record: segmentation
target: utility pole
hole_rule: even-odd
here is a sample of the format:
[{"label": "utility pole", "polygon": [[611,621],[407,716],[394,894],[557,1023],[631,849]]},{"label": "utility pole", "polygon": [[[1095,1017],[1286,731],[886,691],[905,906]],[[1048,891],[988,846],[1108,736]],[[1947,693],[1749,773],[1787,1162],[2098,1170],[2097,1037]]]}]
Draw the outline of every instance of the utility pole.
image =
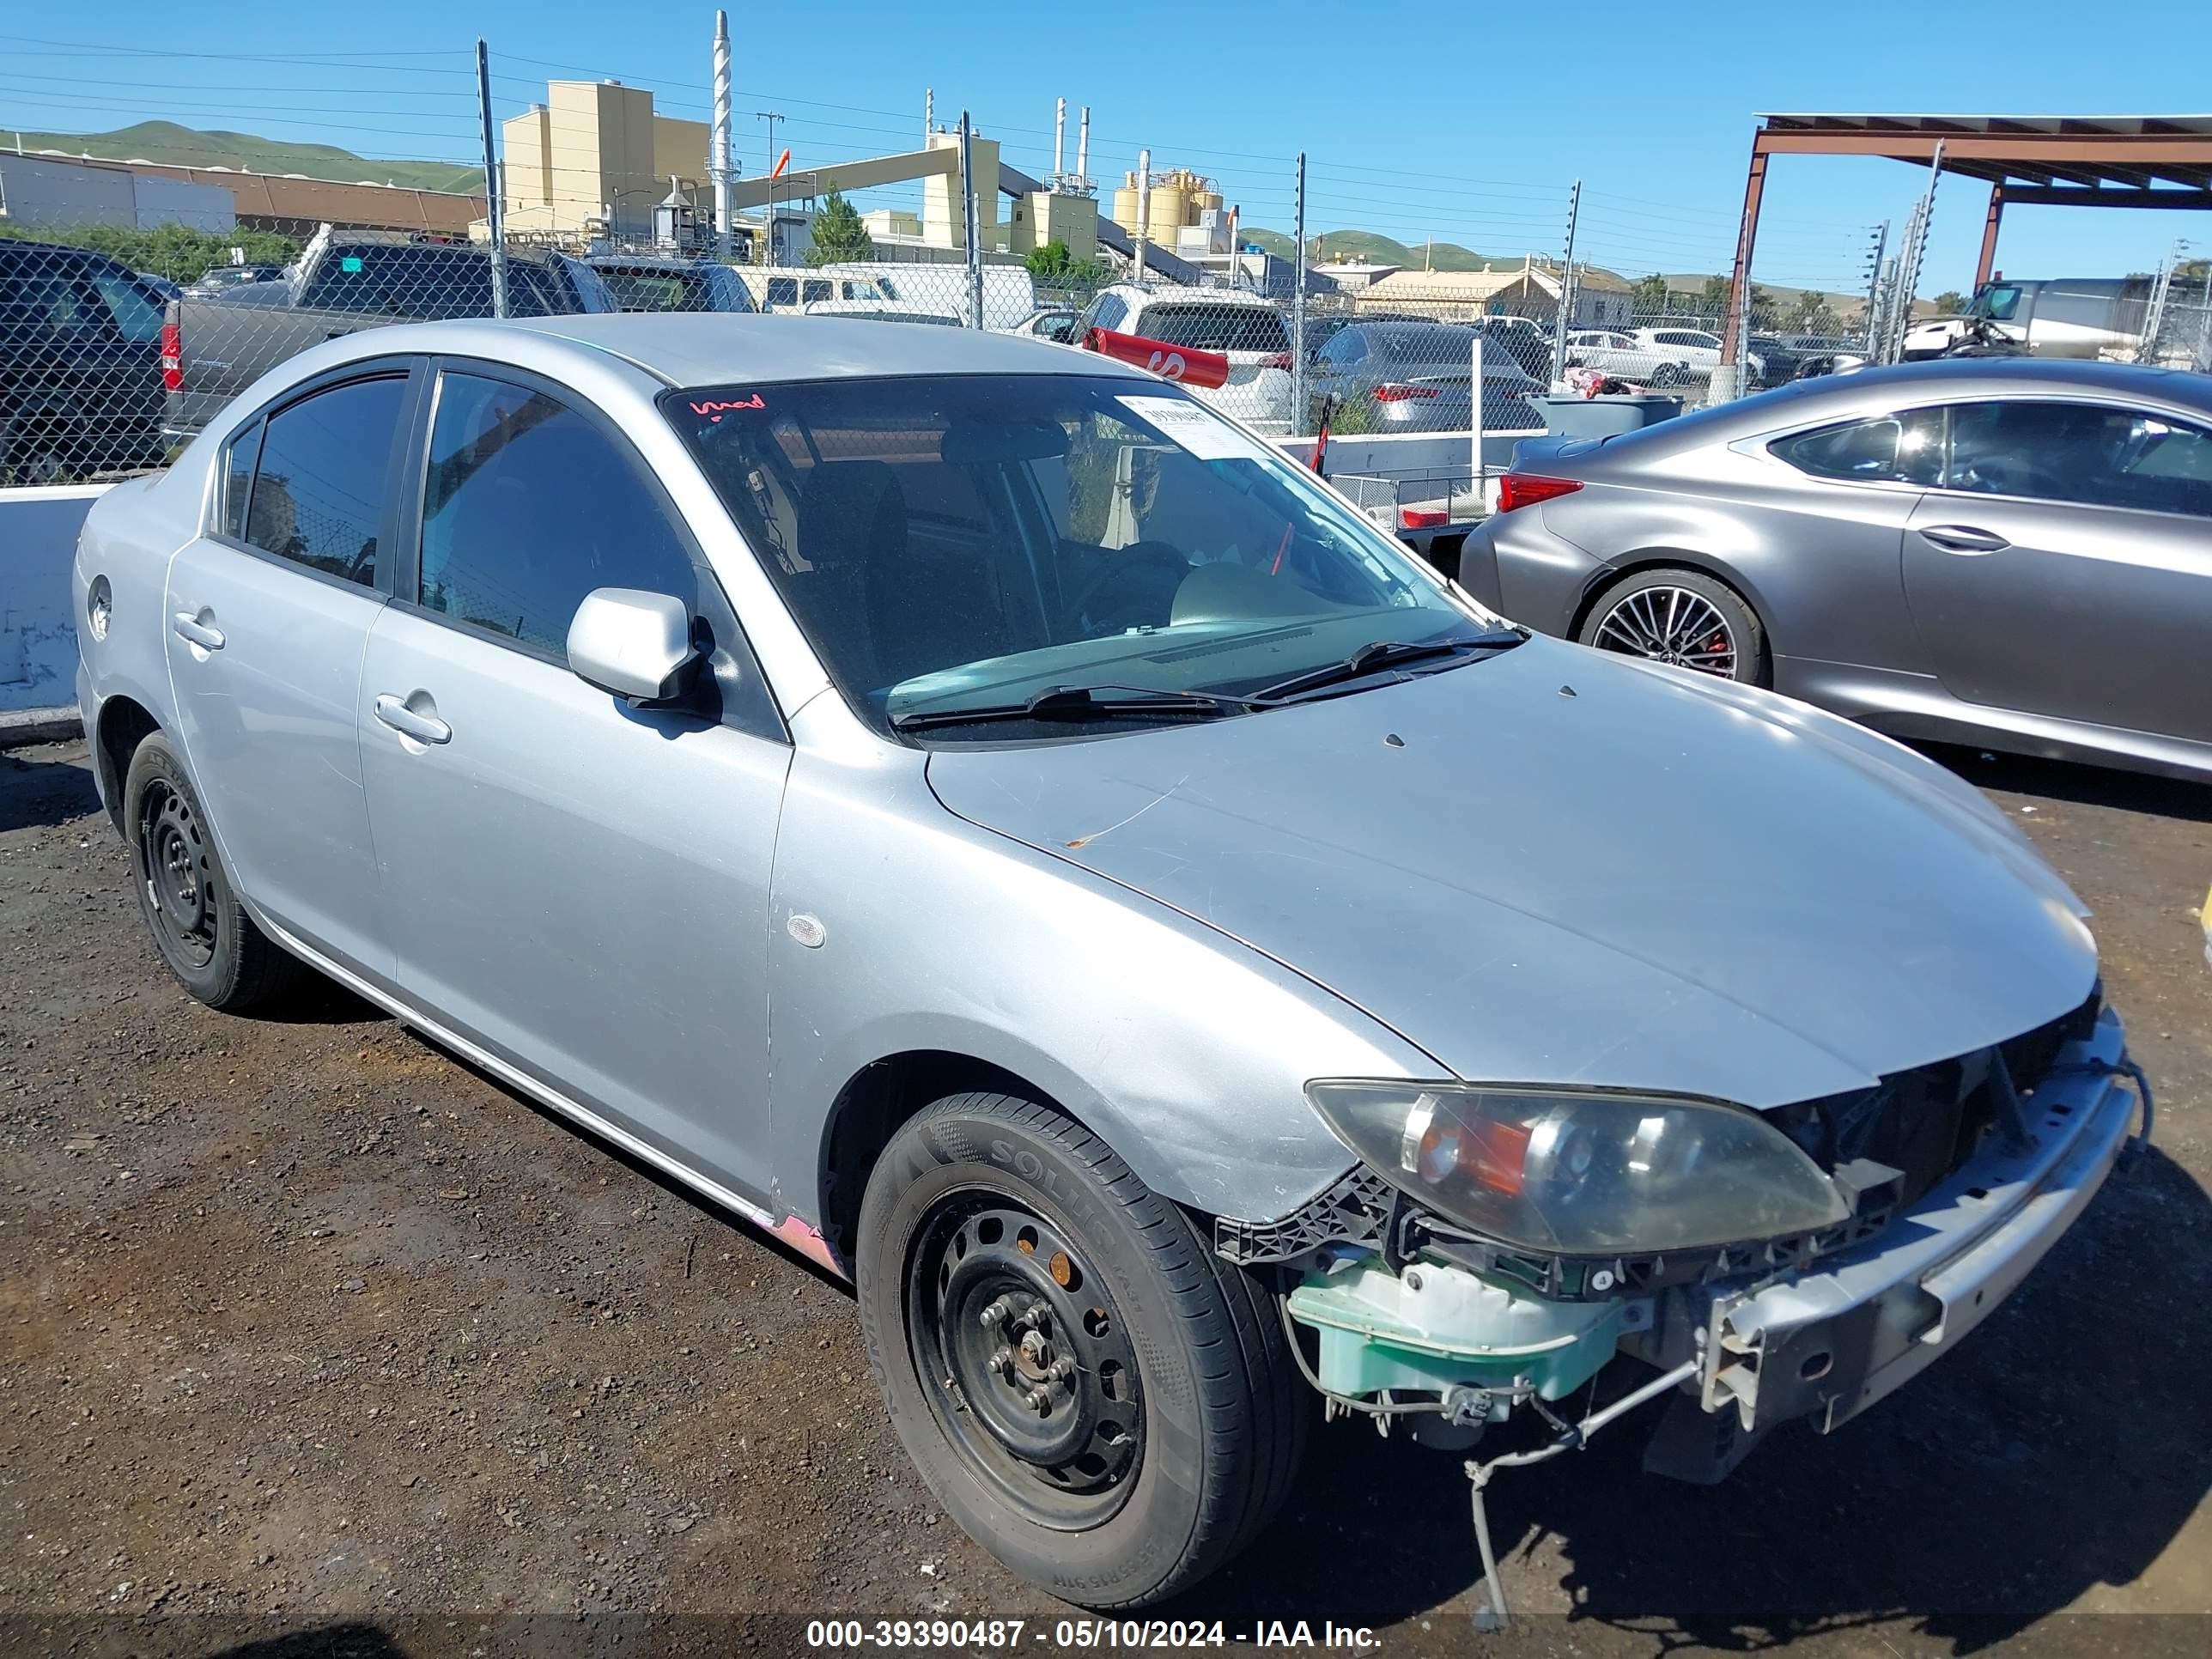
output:
[{"label": "utility pole", "polygon": [[[1574,260],[1581,182],[1578,178],[1571,187],[1559,294],[1555,320],[1551,378],[1555,385],[1563,379],[1565,363],[1565,339],[1572,325],[1572,307],[1575,302]],[[1478,385],[1476,392],[1479,397],[1483,389]]]},{"label": "utility pole", "polygon": [[489,242],[493,315],[502,319],[509,315],[506,256],[503,241],[502,187],[495,153],[487,40],[480,36],[477,43],[477,64],[483,164],[486,185],[487,224]]},{"label": "utility pole", "polygon": [[1297,157],[1294,202],[1294,283],[1292,299],[1292,343],[1291,364],[1293,384],[1293,423],[1302,427],[1309,420],[1306,340],[1307,264],[1305,252],[1306,154],[1301,151]]},{"label": "utility pole", "polygon": [[752,114],[767,124],[766,163],[763,178],[769,186],[769,197],[763,206],[765,222],[763,228],[767,252],[763,263],[772,264],[780,263],[781,252],[775,208],[774,181],[777,153],[775,140],[775,124],[787,118],[782,112],[771,110],[756,110]]},{"label": "utility pole", "polygon": [[1150,150],[1146,148],[1140,150],[1137,184],[1137,225],[1134,234],[1133,281],[1140,287],[1145,283],[1150,201]]},{"label": "utility pole", "polygon": [[976,329],[982,328],[982,260],[979,243],[980,231],[972,160],[972,127],[969,112],[963,109],[959,120],[959,167],[963,212],[963,224],[969,303],[968,326]]}]

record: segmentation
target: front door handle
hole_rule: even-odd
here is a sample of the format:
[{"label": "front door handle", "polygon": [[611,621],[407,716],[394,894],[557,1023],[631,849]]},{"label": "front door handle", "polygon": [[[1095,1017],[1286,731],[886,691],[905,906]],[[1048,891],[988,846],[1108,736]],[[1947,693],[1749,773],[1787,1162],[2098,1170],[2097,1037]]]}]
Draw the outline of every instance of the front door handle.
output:
[{"label": "front door handle", "polygon": [[180,611],[173,615],[173,629],[179,636],[203,650],[212,653],[222,649],[225,643],[225,636],[220,630],[199,619],[201,613]]},{"label": "front door handle", "polygon": [[405,737],[427,744],[442,744],[451,740],[452,729],[448,724],[433,715],[421,714],[410,708],[402,698],[390,694],[380,694],[374,698],[374,713],[380,722]]},{"label": "front door handle", "polygon": [[1935,545],[1949,551],[1962,553],[1986,553],[2004,550],[2011,544],[2002,537],[1972,526],[1945,525],[1919,528],[1918,534]]}]

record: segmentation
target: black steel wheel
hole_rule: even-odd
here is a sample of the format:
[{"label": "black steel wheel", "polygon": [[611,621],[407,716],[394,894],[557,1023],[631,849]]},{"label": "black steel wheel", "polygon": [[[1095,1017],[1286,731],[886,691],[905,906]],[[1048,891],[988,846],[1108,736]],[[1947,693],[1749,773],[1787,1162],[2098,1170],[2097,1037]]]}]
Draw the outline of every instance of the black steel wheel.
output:
[{"label": "black steel wheel", "polygon": [[152,779],[138,800],[137,812],[137,848],[149,915],[163,957],[191,971],[203,971],[214,961],[219,946],[219,915],[222,906],[222,880],[216,858],[191,799],[167,778]]},{"label": "black steel wheel", "polygon": [[871,1169],[852,1245],[864,1342],[894,1428],[932,1492],[961,1527],[1026,1581],[1066,1601],[1099,1608],[1147,1606],[1203,1578],[1247,1544],[1278,1507],[1294,1474],[1314,1402],[1297,1375],[1268,1285],[1216,1257],[1183,1211],[1150,1190],[1099,1138],[1050,1106],[1006,1094],[962,1094],[936,1101],[900,1127]]},{"label": "black steel wheel", "polygon": [[146,736],[131,757],[123,789],[123,821],[130,848],[139,905],[165,966],[193,997],[214,1008],[238,1012],[282,1000],[306,975],[306,967],[268,939],[247,915],[233,888],[201,803],[167,737],[159,732]]},{"label": "black steel wheel", "polygon": [[1063,1529],[1094,1527],[1124,1502],[1143,1451],[1144,1423],[1139,1373],[1127,1326],[1110,1291],[1056,1225],[1026,1206],[961,1193],[940,1201],[926,1225],[910,1270],[908,1329],[918,1374],[933,1381],[928,1398],[943,1427],[995,1481],[1006,1503],[1039,1524]]}]

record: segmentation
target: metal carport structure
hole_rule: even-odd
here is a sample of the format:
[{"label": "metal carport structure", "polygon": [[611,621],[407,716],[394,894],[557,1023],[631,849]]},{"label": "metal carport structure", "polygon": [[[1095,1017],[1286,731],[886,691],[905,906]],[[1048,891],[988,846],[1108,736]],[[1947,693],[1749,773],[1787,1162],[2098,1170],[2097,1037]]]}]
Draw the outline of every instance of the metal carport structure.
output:
[{"label": "metal carport structure", "polygon": [[1723,365],[1741,361],[1743,298],[1748,283],[1768,158],[1777,155],[1884,157],[1989,183],[1990,189],[1976,280],[1978,287],[1992,275],[2003,209],[2008,204],[2212,210],[2212,116],[2043,116],[1768,113],[1754,136],[1729,295],[1729,325],[1723,330]]}]

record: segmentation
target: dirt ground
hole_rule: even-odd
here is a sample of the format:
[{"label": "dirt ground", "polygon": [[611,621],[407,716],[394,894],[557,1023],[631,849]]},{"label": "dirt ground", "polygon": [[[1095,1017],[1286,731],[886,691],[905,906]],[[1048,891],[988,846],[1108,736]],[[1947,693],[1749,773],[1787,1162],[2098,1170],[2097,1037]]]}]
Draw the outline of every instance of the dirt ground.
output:
[{"label": "dirt ground", "polygon": [[[340,993],[287,1024],[229,1019],[191,1004],[159,968],[134,908],[124,849],[97,809],[81,744],[0,757],[0,1654],[350,1655],[805,1651],[807,1619],[1025,1619],[1024,1648],[1054,1653],[1066,1607],[1015,1583],[930,1503],[881,1419],[844,1291],[779,1247],[577,1133]],[[1545,1468],[1500,1474],[1491,1505],[1522,1629],[1477,1639],[1467,1622],[1475,1572],[1459,1462],[1346,1423],[1322,1429],[1290,1510],[1239,1565],[1168,1613],[1222,1625],[1232,1648],[1278,1620],[1370,1629],[1376,1651],[1643,1656],[1691,1648],[1917,1658],[2002,1646],[2036,1655],[2203,1654],[2212,1639],[2212,978],[2195,911],[2212,879],[2212,792],[2081,769],[1944,753],[2017,817],[2097,912],[2108,986],[2160,1097],[2159,1147],[2112,1184],[2008,1306],[1920,1382],[1830,1438],[1784,1431],[1721,1487],[1693,1490],[1644,1478],[1635,1419]]]}]

